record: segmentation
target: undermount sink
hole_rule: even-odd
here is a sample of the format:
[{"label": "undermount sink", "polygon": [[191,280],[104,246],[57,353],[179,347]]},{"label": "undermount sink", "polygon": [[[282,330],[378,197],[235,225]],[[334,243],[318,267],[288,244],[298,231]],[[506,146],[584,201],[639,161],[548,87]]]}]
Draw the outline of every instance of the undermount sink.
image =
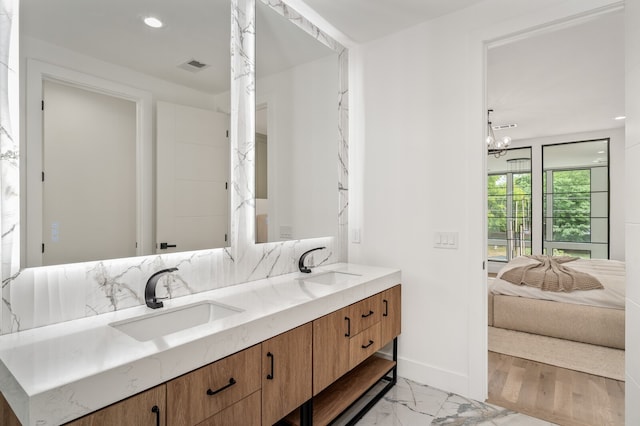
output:
[{"label": "undermount sink", "polygon": [[354,277],[358,277],[361,275],[357,274],[334,271],[328,272],[322,272],[315,274],[303,277],[297,278],[298,280],[311,283],[327,285],[332,285],[346,283],[354,279]]},{"label": "undermount sink", "polygon": [[242,312],[242,310],[231,306],[221,304],[211,301],[203,301],[192,304],[156,312],[146,315],[120,321],[109,324],[111,326],[134,338],[139,341],[146,341],[180,331],[186,330],[201,325],[208,323]]}]

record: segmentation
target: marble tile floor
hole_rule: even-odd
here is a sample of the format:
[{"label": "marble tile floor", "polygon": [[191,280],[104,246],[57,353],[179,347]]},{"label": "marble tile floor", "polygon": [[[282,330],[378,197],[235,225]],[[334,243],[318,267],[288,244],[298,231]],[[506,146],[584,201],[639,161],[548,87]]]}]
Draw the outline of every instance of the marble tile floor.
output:
[{"label": "marble tile floor", "polygon": [[[435,425],[465,426],[469,425],[498,426],[547,426],[555,424],[489,404],[472,400],[431,387],[419,384],[404,378],[399,378],[397,383],[356,425],[361,426],[412,426]],[[339,421],[335,424],[343,424]]]}]

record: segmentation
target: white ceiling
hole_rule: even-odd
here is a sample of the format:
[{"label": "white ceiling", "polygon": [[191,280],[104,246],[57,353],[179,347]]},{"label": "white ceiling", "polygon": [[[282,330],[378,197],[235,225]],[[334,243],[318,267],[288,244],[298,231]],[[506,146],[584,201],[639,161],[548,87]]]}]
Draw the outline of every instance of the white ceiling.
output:
[{"label": "white ceiling", "polygon": [[507,135],[515,140],[520,139],[607,129],[624,126],[624,121],[615,121],[614,117],[624,115],[625,84],[624,67],[624,21],[622,12],[600,16],[583,23],[548,32],[489,49],[487,61],[487,80],[488,106],[495,111],[491,114],[493,125],[518,124],[516,129],[496,131],[496,137]]},{"label": "white ceiling", "polygon": [[484,0],[302,0],[310,7],[339,30],[357,43],[364,43],[391,34],[418,24],[462,9],[474,4],[479,3]]}]

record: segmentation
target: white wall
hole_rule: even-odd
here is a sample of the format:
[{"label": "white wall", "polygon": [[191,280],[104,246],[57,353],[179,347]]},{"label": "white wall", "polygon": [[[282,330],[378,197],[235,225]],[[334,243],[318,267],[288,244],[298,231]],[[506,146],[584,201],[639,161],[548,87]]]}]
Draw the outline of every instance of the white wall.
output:
[{"label": "white wall", "polygon": [[[353,128],[351,135],[351,232],[360,230],[361,244],[350,244],[350,261],[399,267],[403,277],[403,328],[399,350],[399,375],[480,400],[487,395],[486,274],[482,267],[485,256],[485,168],[484,123],[486,111],[484,96],[484,43],[615,3],[611,0],[568,1],[548,0],[488,0],[480,4],[354,49],[350,58],[352,83],[351,112]],[[433,249],[433,234],[438,231],[459,232],[459,249],[453,250]]]},{"label": "white wall", "polygon": [[[512,148],[527,147],[532,147],[532,170],[542,170],[541,146],[545,145],[569,142],[582,141],[604,138],[610,138],[609,151],[609,183],[610,209],[609,213],[610,223],[609,247],[611,259],[625,261],[625,220],[624,216],[625,194],[625,132],[624,127],[596,131],[552,136],[541,138],[516,140],[512,144]],[[535,253],[541,253],[541,230],[539,225],[534,231],[532,242]],[[540,177],[539,181],[532,182],[532,200],[542,200],[542,183]],[[539,219],[533,223],[542,223],[542,207],[540,202],[534,201],[533,217]]]},{"label": "white wall", "polygon": [[626,154],[626,254],[627,264],[626,342],[625,422],[629,425],[636,425],[640,424],[640,359],[640,335],[638,331],[640,323],[640,243],[640,196],[640,126],[640,1],[626,1],[625,6],[626,48]]}]

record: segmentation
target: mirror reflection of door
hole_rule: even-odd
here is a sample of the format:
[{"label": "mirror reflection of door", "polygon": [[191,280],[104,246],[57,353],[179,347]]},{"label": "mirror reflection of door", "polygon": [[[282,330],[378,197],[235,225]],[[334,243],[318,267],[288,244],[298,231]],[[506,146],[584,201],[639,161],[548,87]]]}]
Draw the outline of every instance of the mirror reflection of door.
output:
[{"label": "mirror reflection of door", "polygon": [[132,256],[136,256],[136,186],[131,184],[136,179],[136,102],[52,81],[43,80],[43,265],[47,265]]},{"label": "mirror reflection of door", "polygon": [[267,115],[268,108],[266,104],[256,106],[255,165],[255,186],[256,232],[256,243],[265,243],[269,241],[268,236],[268,200],[268,113]]},{"label": "mirror reflection of door", "polygon": [[228,181],[230,160],[228,136],[229,116],[223,113],[165,102],[157,102],[157,123],[156,214],[157,222],[156,229],[157,253],[200,250],[227,246],[229,221]]}]

